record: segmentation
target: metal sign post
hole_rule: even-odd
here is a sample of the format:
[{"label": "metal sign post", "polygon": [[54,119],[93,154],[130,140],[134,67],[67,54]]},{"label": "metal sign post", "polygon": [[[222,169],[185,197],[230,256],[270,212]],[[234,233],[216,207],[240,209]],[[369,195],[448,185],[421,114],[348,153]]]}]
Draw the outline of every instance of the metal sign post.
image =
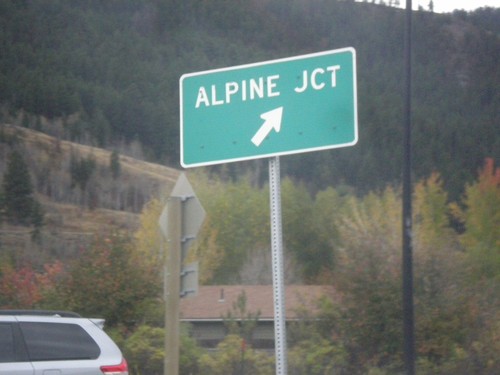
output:
[{"label": "metal sign post", "polygon": [[181,173],[159,219],[159,226],[168,243],[168,257],[164,258],[164,274],[165,301],[166,305],[165,314],[165,350],[164,375],[177,375],[179,371],[179,298],[197,294],[198,284],[198,263],[184,264],[190,246],[195,239],[206,215],[204,210],[186,176]]},{"label": "metal sign post", "polygon": [[165,375],[177,375],[179,367],[179,325],[178,321],[179,311],[180,275],[181,259],[181,212],[182,206],[181,198],[177,197],[170,197],[167,204],[168,206],[167,215],[168,225],[167,227],[168,231],[168,259],[166,263],[166,285],[167,287],[165,299],[166,303],[165,320],[165,348],[164,371]]},{"label": "metal sign post", "polygon": [[287,350],[286,327],[285,293],[282,230],[281,201],[280,168],[279,157],[269,158],[270,205],[271,231],[272,268],[273,282],[274,312],[275,357],[276,363],[276,375],[284,375],[287,373]]},{"label": "metal sign post", "polygon": [[412,4],[412,0],[407,0],[406,5],[405,46],[405,66],[406,72],[405,89],[406,93],[405,98],[405,111],[403,165],[403,224],[402,228],[403,234],[403,248],[402,255],[403,301],[404,354],[406,375],[415,375],[415,349],[413,285],[413,273],[412,214],[412,191],[411,180],[412,158],[411,135],[411,58]]}]

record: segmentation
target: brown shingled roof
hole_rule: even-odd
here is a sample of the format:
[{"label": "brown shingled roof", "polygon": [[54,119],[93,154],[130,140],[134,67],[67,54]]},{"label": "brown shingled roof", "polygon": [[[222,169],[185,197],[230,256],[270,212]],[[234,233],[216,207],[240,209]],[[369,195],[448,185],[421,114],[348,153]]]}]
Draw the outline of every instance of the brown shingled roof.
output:
[{"label": "brown shingled roof", "polygon": [[[225,285],[221,286],[200,286],[197,295],[192,297],[182,299],[180,305],[180,318],[184,321],[220,320],[233,310],[233,304],[244,291],[246,295],[246,312],[254,314],[260,311],[259,320],[274,320],[273,290],[272,285]],[[297,308],[306,307],[310,313],[314,313],[316,309],[316,301],[322,296],[333,297],[333,288],[329,286],[293,285],[288,285],[285,289],[286,319],[297,319]]]}]

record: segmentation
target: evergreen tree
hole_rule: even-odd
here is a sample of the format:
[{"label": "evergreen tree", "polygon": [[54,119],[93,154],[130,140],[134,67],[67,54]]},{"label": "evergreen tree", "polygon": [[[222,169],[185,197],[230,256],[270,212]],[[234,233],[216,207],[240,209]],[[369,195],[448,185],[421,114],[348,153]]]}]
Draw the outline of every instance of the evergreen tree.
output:
[{"label": "evergreen tree", "polygon": [[121,169],[120,158],[119,153],[115,150],[111,153],[110,158],[110,168],[112,175],[113,179],[115,180],[119,177],[121,173]]},{"label": "evergreen tree", "polygon": [[4,207],[5,202],[3,190],[0,190],[0,224],[3,220],[4,216],[4,212],[5,206]]},{"label": "evergreen tree", "polygon": [[9,156],[7,170],[4,175],[3,182],[3,205],[5,218],[11,223],[16,224],[27,225],[31,224],[34,205],[33,188],[27,165],[18,151],[13,151]]},{"label": "evergreen tree", "polygon": [[92,155],[85,158],[80,159],[73,155],[72,153],[70,162],[71,186],[73,188],[78,186],[83,194],[86,191],[87,185],[93,173],[96,168],[96,162]]}]

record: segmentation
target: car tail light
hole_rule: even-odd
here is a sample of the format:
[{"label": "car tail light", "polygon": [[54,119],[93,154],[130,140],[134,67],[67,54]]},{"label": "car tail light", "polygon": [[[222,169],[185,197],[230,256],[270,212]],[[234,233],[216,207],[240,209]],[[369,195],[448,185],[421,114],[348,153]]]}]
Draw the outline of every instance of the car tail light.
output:
[{"label": "car tail light", "polygon": [[103,366],[100,367],[101,371],[106,375],[128,375],[128,365],[125,359],[123,359],[121,363],[117,365]]}]

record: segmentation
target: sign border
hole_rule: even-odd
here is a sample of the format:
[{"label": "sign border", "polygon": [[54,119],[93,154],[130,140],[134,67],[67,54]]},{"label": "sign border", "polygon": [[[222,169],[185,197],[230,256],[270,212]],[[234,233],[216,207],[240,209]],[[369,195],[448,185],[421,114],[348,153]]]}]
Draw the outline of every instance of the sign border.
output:
[{"label": "sign border", "polygon": [[[213,69],[190,73],[186,73],[181,76],[179,80],[180,122],[180,163],[183,168],[191,168],[195,167],[215,165],[234,162],[261,159],[278,156],[291,155],[309,152],[319,151],[352,146],[358,142],[357,84],[356,50],[352,46],[343,48],[289,57],[258,62],[227,67]],[[183,103],[183,81],[187,78],[229,71],[245,69],[267,65],[277,64],[286,62],[323,56],[327,55],[344,53],[345,52],[351,52],[353,61],[353,95],[354,125],[354,139],[350,142],[325,146],[302,148],[294,150],[273,152],[272,153],[230,158],[196,163],[190,163],[186,164],[184,161],[184,126]]]}]

